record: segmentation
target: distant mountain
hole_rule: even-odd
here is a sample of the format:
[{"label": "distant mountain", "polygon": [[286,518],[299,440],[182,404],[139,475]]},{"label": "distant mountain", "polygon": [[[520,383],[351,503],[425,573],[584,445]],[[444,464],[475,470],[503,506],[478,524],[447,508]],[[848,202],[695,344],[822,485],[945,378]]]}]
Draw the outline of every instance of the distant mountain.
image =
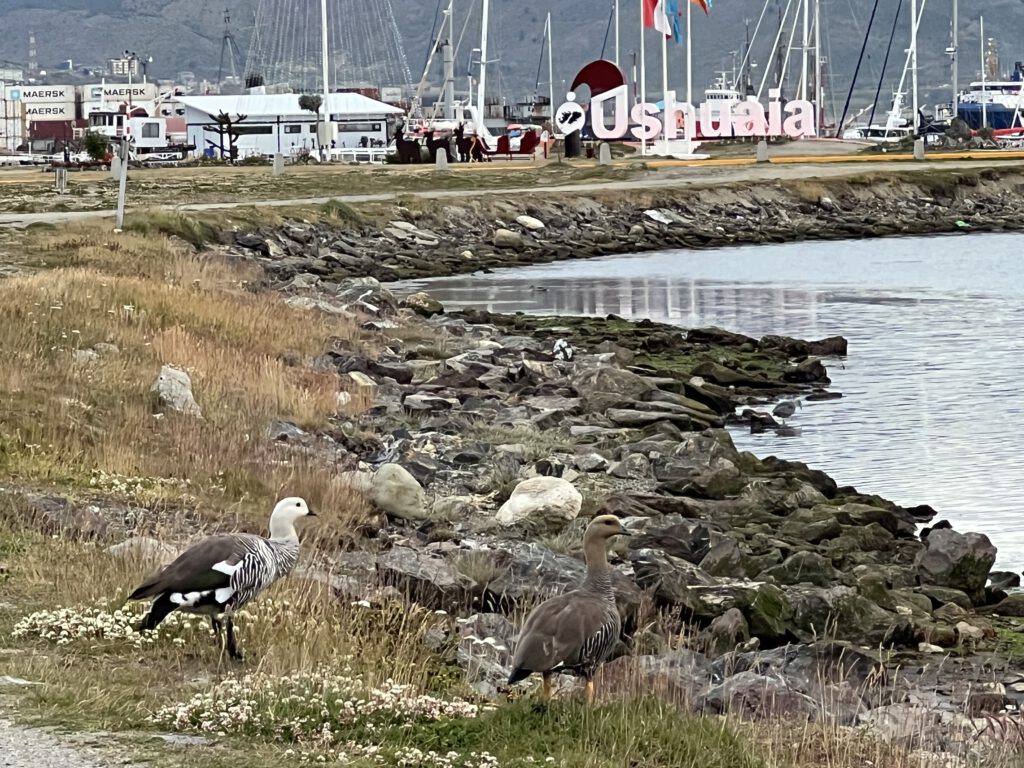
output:
[{"label": "distant mountain", "polygon": [[[257,0],[228,0],[223,4],[205,4],[189,0],[171,0],[164,4],[131,0],[0,0],[0,60],[27,62],[29,30],[35,31],[39,64],[49,68],[68,58],[83,65],[98,64],[128,48],[154,57],[149,74],[166,79],[185,69],[207,77],[215,76],[220,62],[224,7],[231,9],[233,31],[243,52],[249,49]],[[613,57],[613,35],[608,29],[612,0],[518,0],[492,0],[488,60],[500,59],[488,68],[488,91],[515,100],[533,95],[539,67],[545,14],[552,11],[555,43],[556,100],[564,95],[563,81],[570,81],[581,65],[602,55]],[[753,34],[765,0],[715,0],[709,18],[694,6],[694,92],[699,95],[721,69],[730,73],[744,43],[746,18]],[[413,80],[419,80],[440,6],[436,0],[330,0],[344,5],[338,25],[370,39],[385,21],[377,17],[388,3],[394,10]],[[831,98],[842,108],[873,4],[872,0],[821,0]],[[923,104],[949,100],[949,69],[945,49],[949,43],[950,0],[930,0],[920,29],[920,82]],[[986,0],[986,30],[1003,52],[1002,71],[1010,71],[1021,47],[1012,30],[1024,29],[1024,4],[1019,0]],[[881,0],[853,104],[862,106],[873,98],[898,2]],[[960,35],[962,84],[979,76],[981,57],[976,9],[963,3]],[[910,0],[904,0],[880,100],[887,104],[902,71],[909,34]],[[791,0],[769,0],[767,14],[754,44],[755,81],[771,63],[770,46],[777,30],[778,8]],[[620,28],[622,57],[630,62],[638,43],[639,0],[620,0],[623,11]],[[479,46],[479,26],[475,15],[466,26],[459,59],[460,88],[464,85],[472,49]],[[657,35],[647,34],[649,93],[660,91],[660,56]],[[685,88],[685,46],[670,44],[671,84],[681,93]],[[467,7],[479,8],[480,0],[456,1],[456,39],[461,35]],[[285,18],[262,24],[261,34],[269,34],[295,18]],[[301,46],[301,34],[293,31],[291,39]],[[793,63],[799,62],[800,51],[792,52]],[[799,45],[800,29],[793,40]]]}]

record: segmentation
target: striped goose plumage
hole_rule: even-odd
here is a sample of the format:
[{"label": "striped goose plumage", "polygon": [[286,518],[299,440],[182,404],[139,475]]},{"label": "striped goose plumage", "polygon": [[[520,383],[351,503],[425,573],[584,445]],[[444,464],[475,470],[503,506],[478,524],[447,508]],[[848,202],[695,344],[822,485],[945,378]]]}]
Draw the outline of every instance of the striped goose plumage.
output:
[{"label": "striped goose plumage", "polygon": [[579,588],[546,601],[533,610],[527,618],[516,645],[509,683],[516,683],[537,672],[543,675],[545,697],[550,697],[551,676],[560,669],[574,669],[587,680],[587,701],[593,700],[593,676],[599,666],[607,660],[615,648],[621,628],[612,582],[612,571],[607,559],[607,544],[615,535],[630,535],[615,515],[601,515],[591,522],[584,535],[584,552],[587,564],[587,576]]},{"label": "striped goose plumage", "polygon": [[189,613],[209,615],[214,632],[219,642],[221,630],[220,615],[226,614],[228,654],[233,658],[241,659],[236,645],[232,615],[280,578],[289,574],[298,563],[299,541],[294,525],[299,518],[314,514],[302,498],[291,497],[278,502],[270,518],[270,539],[251,534],[223,534],[210,537],[191,546],[169,565],[142,584],[129,597],[129,601],[155,598],[148,613],[137,626],[138,631],[155,629],[167,615],[176,610]]}]

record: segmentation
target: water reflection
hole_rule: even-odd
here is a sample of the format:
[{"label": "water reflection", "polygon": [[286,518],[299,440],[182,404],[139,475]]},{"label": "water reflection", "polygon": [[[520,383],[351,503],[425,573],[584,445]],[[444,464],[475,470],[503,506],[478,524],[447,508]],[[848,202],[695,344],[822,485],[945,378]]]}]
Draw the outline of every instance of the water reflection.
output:
[{"label": "water reflection", "polygon": [[840,482],[908,504],[930,503],[959,528],[986,531],[1000,548],[1000,568],[1024,569],[1024,518],[1018,490],[1024,477],[1024,438],[1017,429],[1021,408],[1017,394],[1024,370],[1024,287],[1019,282],[1018,251],[1023,240],[1017,235],[979,236],[737,248],[701,253],[681,251],[552,265],[416,283],[451,307],[473,305],[493,311],[645,317],[682,326],[717,325],[754,336],[782,334],[812,339],[841,333],[850,340],[850,358],[829,365],[834,387],[845,395],[841,401],[808,404],[792,421],[803,430],[799,438],[733,433],[738,446],[756,453],[803,460],[830,473]]}]

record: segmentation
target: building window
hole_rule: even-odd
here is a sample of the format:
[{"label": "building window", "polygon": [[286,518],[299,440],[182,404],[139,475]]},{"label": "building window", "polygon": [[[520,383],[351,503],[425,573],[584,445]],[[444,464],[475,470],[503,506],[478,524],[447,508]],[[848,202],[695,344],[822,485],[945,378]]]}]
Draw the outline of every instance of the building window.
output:
[{"label": "building window", "polygon": [[148,122],[143,124],[142,129],[142,138],[159,138],[160,134],[160,124],[156,122]]},{"label": "building window", "polygon": [[267,125],[238,125],[232,129],[239,135],[264,135],[273,133],[273,126]]},{"label": "building window", "polygon": [[371,132],[377,132],[381,130],[381,124],[378,122],[359,122],[357,123],[340,123],[338,129],[342,132],[354,132],[364,133]]},{"label": "building window", "polygon": [[313,134],[317,132],[317,127],[315,124],[309,126],[309,133]]},{"label": "building window", "polygon": [[284,133],[289,134],[295,134],[301,132],[301,125],[286,125]]}]

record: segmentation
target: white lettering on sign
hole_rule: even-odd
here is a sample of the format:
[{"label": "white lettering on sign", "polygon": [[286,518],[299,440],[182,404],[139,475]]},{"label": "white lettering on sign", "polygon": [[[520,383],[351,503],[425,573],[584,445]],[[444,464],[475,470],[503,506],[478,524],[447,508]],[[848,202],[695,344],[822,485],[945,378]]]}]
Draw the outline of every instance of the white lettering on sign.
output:
[{"label": "white lettering on sign", "polygon": [[8,86],[5,90],[5,100],[10,101],[35,102],[61,102],[74,100],[74,86]]},{"label": "white lettering on sign", "polygon": [[89,100],[114,99],[147,99],[154,98],[157,90],[153,84],[145,83],[143,84],[115,84],[86,86],[84,92],[88,94]]},{"label": "white lettering on sign", "polygon": [[[814,106],[809,100],[797,100],[781,103],[779,89],[770,89],[767,114],[763,105],[752,98],[732,102],[724,101],[700,104],[699,112],[690,104],[677,102],[675,91],[665,91],[663,109],[651,103],[638,103],[629,108],[627,86],[621,85],[591,99],[591,127],[596,138],[608,140],[623,139],[629,135],[638,140],[652,141],[662,135],[669,140],[676,139],[680,125],[689,139],[695,138],[698,122],[701,135],[707,138],[785,136],[791,138],[814,137],[816,133]],[[568,101],[557,109],[555,123],[561,133],[570,134],[583,128],[582,110],[574,100],[574,94],[568,94]],[[605,111],[609,106],[611,121]],[[629,128],[630,118],[635,125]]]}]

